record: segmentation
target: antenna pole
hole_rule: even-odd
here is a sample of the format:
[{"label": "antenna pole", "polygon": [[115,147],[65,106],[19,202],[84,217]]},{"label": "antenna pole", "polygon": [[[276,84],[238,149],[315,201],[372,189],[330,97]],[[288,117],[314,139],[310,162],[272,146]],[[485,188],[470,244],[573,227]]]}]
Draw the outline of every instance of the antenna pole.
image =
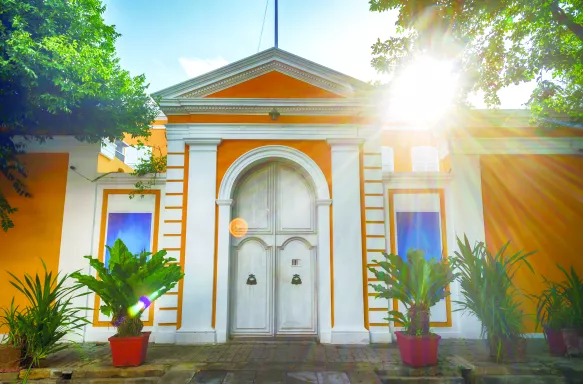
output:
[{"label": "antenna pole", "polygon": [[278,0],[275,0],[275,48],[278,48]]}]

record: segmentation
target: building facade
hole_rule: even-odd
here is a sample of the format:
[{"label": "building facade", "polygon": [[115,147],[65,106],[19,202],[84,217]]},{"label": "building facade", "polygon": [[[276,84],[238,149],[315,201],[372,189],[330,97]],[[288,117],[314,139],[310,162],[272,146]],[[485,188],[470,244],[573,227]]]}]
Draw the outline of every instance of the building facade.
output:
[{"label": "building facade", "polygon": [[[583,224],[583,133],[566,128],[547,132],[530,127],[525,111],[477,111],[449,118],[447,130],[418,129],[399,122],[382,120],[374,87],[281,50],[274,48],[156,93],[164,116],[152,124],[152,135],[145,144],[167,157],[167,170],[143,197],[133,197],[137,178],[128,175],[140,154],[131,151],[132,138],[102,147],[63,137],[27,149],[28,183],[34,198],[7,197],[21,210],[15,215],[15,228],[0,235],[2,268],[17,274],[39,270],[41,257],[49,268],[66,272],[88,269],[84,254],[106,258],[105,245],[120,237],[137,249],[166,250],[182,267],[186,276],[177,287],[154,303],[143,319],[155,343],[226,343],[230,338],[292,336],[317,338],[321,343],[352,344],[391,342],[395,328],[385,320],[388,309],[399,309],[399,303],[377,298],[369,284],[376,282],[366,267],[375,266],[385,252],[404,254],[408,248],[424,248],[427,257],[443,258],[456,252],[456,237],[465,235],[472,241],[485,241],[495,249],[511,239],[513,249],[539,250],[530,260],[537,274],[520,270],[515,282],[521,289],[535,294],[542,279],[539,274],[558,279],[555,263],[583,268],[578,251],[583,245],[580,229]],[[455,282],[449,287],[452,295],[432,308],[432,329],[444,337],[479,338],[481,326],[476,319],[455,311],[460,289]],[[87,341],[104,341],[115,332],[106,318],[96,310],[86,313],[92,322],[80,337]],[[6,279],[0,279],[0,305],[7,305],[14,294]],[[92,296],[79,298],[78,305],[99,308],[99,299]]]}]

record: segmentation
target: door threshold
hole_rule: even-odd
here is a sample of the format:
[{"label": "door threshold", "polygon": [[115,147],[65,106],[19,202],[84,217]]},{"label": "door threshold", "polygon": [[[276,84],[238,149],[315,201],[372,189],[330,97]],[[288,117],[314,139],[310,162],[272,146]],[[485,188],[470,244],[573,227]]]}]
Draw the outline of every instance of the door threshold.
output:
[{"label": "door threshold", "polygon": [[232,336],[229,341],[231,343],[239,343],[262,344],[276,344],[281,343],[304,344],[311,344],[318,343],[318,340],[316,336],[312,336],[300,335],[296,336],[290,335],[286,335],[284,336]]}]

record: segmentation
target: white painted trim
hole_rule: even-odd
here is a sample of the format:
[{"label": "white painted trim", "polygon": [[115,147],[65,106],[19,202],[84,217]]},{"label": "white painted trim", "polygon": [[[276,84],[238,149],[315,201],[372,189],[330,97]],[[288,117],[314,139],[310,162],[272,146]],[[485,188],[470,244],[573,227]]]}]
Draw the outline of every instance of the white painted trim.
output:
[{"label": "white painted trim", "polygon": [[302,152],[287,146],[273,145],[256,148],[240,156],[228,169],[221,182],[216,203],[219,207],[218,222],[218,251],[217,274],[216,317],[215,329],[217,342],[226,342],[228,334],[230,237],[229,226],[231,219],[231,207],[234,188],[240,176],[244,174],[250,167],[269,159],[283,159],[293,162],[303,168],[311,177],[316,194],[317,202],[318,241],[317,264],[318,281],[317,285],[318,297],[318,335],[322,343],[330,343],[332,339],[331,334],[331,296],[330,255],[330,193],[326,179],[322,171],[314,161]]},{"label": "white painted trim", "polygon": [[544,137],[540,138],[487,138],[452,139],[450,143],[451,147],[450,149],[452,154],[470,154],[483,155],[506,154],[581,154],[583,150],[583,138],[553,138]]}]

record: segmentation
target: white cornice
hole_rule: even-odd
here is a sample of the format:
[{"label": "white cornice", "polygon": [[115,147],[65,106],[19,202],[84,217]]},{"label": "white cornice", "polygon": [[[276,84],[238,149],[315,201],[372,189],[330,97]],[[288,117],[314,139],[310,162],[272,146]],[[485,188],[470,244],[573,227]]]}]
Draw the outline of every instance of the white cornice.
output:
[{"label": "white cornice", "polygon": [[143,181],[154,182],[154,185],[162,185],[166,184],[166,174],[158,174],[155,179],[153,174],[140,177],[136,176],[126,173],[112,173],[102,177],[96,181],[97,184],[102,185],[134,185],[138,181]]},{"label": "white cornice", "polygon": [[228,99],[210,98],[190,99],[181,98],[161,100],[160,105],[168,115],[200,114],[263,114],[267,115],[273,108],[277,109],[279,113],[286,115],[337,115],[354,116],[363,114],[370,107],[365,100],[359,99],[256,99],[252,98],[244,99]]},{"label": "white cornice", "polygon": [[154,93],[153,97],[174,98],[187,93],[191,97],[201,97],[206,94],[212,93],[259,76],[267,71],[276,70],[310,83],[315,82],[315,85],[341,95],[350,95],[356,90],[367,90],[372,88],[369,84],[310,61],[277,48],[271,48],[218,69]]},{"label": "white cornice", "polygon": [[197,139],[249,139],[284,140],[288,139],[307,140],[348,139],[365,139],[374,134],[374,129],[368,126],[350,125],[333,125],[329,124],[315,125],[285,124],[251,124],[247,125],[237,124],[168,124],[166,133],[168,140],[185,140],[185,141]]},{"label": "white cornice", "polygon": [[500,154],[581,154],[583,150],[583,138],[552,138],[544,137],[542,138],[491,138],[487,139],[483,138],[454,139],[450,141],[450,151],[454,154],[475,154],[479,155]]}]

